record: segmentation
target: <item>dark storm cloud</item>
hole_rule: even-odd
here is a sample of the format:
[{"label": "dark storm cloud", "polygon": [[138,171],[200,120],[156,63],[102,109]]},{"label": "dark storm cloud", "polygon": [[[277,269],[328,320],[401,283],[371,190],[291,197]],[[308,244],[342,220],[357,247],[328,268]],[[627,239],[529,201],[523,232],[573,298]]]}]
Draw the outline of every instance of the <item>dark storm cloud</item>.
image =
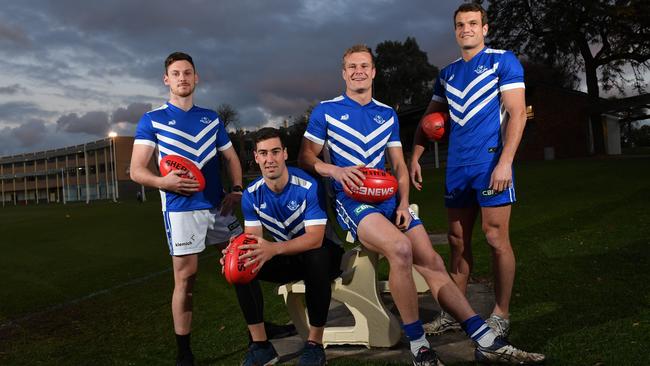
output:
[{"label": "dark storm cloud", "polygon": [[[29,0],[4,4],[0,19],[0,75],[22,77],[0,86],[0,94],[15,96],[26,91],[56,100],[60,107],[55,115],[50,114],[47,127],[55,133],[46,143],[63,142],[88,136],[104,136],[109,127],[123,133],[130,132],[147,105],[158,106],[167,98],[168,91],[162,84],[163,60],[170,52],[180,50],[193,55],[200,78],[194,103],[214,110],[221,103],[232,104],[240,114],[240,127],[252,129],[267,123],[270,119],[279,121],[300,115],[313,103],[339,95],[344,87],[340,74],[340,57],[345,49],[354,43],[365,43],[372,47],[385,40],[403,40],[412,35],[428,54],[432,63],[440,67],[457,57],[458,51],[454,41],[451,16],[461,1],[432,2],[425,0],[361,0],[353,2],[340,0],[213,1],[196,0],[179,3],[169,0],[129,1]],[[36,113],[41,106],[30,100],[21,105],[0,104],[0,143],[10,132],[1,125],[12,121],[11,128],[15,128],[18,116],[24,121],[46,115]],[[13,110],[11,120],[2,112],[8,108]]]},{"label": "dark storm cloud", "polygon": [[20,142],[21,146],[28,147],[33,146],[43,141],[46,135],[45,121],[41,120],[34,119],[28,121],[17,127],[12,129],[10,135],[15,138]]},{"label": "dark storm cloud", "polygon": [[97,136],[105,136],[109,130],[109,122],[108,113],[101,111],[94,111],[92,112],[88,112],[81,116],[79,116],[75,113],[70,113],[59,118],[56,123],[59,130],[71,133],[84,133]]},{"label": "dark storm cloud", "polygon": [[15,101],[13,102],[0,103],[0,123],[9,124],[26,120],[30,118],[39,117],[49,117],[53,113],[42,109],[36,103],[30,102]]},{"label": "dark storm cloud", "polygon": [[[297,99],[296,111],[304,105],[304,100],[329,98],[342,90],[342,81],[336,77],[340,55],[345,48],[354,43],[362,42],[373,46],[384,40],[403,40],[408,36],[416,36],[422,46],[435,45],[431,40],[438,37],[430,31],[440,22],[451,40],[451,13],[458,4],[447,2],[435,6],[426,1],[409,2],[407,7],[400,1],[369,1],[362,4],[339,1],[284,1],[264,2],[254,1],[220,2],[196,1],[183,4],[182,13],[189,16],[179,16],[179,6],[152,1],[81,2],[66,0],[55,3],[45,2],[40,9],[51,21],[68,26],[59,34],[46,36],[53,42],[70,45],[73,41],[88,48],[90,59],[84,61],[92,65],[92,55],[102,53],[102,58],[94,61],[101,65],[112,63],[112,68],[91,68],[92,75],[124,73],[157,82],[162,72],[162,61],[167,54],[175,49],[188,51],[194,55],[205,92],[205,100],[225,99],[229,103],[244,108],[268,101]],[[275,96],[257,95],[257,90],[284,78],[293,79],[292,90],[270,91]],[[270,103],[266,106],[274,114],[287,114],[285,103]],[[315,83],[310,77],[324,73],[328,76]],[[434,55],[445,62],[451,59],[438,51]],[[74,56],[83,60],[84,53]]]},{"label": "dark storm cloud", "polygon": [[119,108],[112,113],[111,120],[114,123],[123,122],[127,122],[133,124],[137,123],[145,112],[152,110],[152,105],[149,103],[133,103],[124,108]]},{"label": "dark storm cloud", "polygon": [[0,94],[12,95],[20,93],[27,93],[27,89],[19,84],[11,84],[13,85],[4,86],[0,86]]},{"label": "dark storm cloud", "polygon": [[19,27],[13,27],[7,24],[0,23],[0,41],[7,41],[15,45],[27,45],[30,43],[29,39],[27,35],[23,29]]}]

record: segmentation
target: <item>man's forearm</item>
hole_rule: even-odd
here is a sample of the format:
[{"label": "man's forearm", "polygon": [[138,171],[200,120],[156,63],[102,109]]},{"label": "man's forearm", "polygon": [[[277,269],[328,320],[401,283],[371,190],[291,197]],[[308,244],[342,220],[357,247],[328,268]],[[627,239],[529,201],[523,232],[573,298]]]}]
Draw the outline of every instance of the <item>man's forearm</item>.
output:
[{"label": "man's forearm", "polygon": [[504,145],[499,162],[512,164],[514,158],[522,137],[526,122],[526,116],[524,111],[523,113],[513,117],[513,115],[509,121],[506,130]]}]

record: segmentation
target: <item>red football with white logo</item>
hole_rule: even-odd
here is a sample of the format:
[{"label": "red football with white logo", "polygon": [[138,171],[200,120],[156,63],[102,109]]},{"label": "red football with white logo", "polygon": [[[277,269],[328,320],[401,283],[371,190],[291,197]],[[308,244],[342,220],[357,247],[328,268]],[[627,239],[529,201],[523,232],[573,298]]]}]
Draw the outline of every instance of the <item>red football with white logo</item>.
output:
[{"label": "red football with white logo", "polygon": [[346,189],[345,192],[348,196],[357,201],[368,203],[380,203],[392,197],[397,193],[398,187],[398,181],[393,175],[383,170],[375,168],[369,168],[363,167],[358,169],[364,174],[363,185],[357,190],[355,192],[351,192]]},{"label": "red football with white logo", "polygon": [[241,259],[240,256],[247,253],[248,249],[240,249],[240,246],[248,244],[254,244],[258,243],[255,239],[249,238],[243,233],[232,239],[232,240],[227,248],[227,252],[224,258],[224,275],[228,283],[233,284],[247,284],[255,278],[256,274],[252,272],[256,265],[244,267],[244,264],[251,260],[249,258]]},{"label": "red football with white logo", "polygon": [[446,133],[449,129],[448,120],[449,122],[449,116],[447,113],[439,112],[435,112],[424,116],[421,122],[421,129],[424,134],[429,140],[440,141],[446,138]]},{"label": "red football with white logo", "polygon": [[190,160],[184,157],[177,155],[167,155],[161,159],[159,167],[161,175],[165,176],[174,170],[181,170],[185,172],[179,176],[182,178],[187,178],[195,180],[199,183],[198,191],[204,190],[206,182],[201,170]]}]

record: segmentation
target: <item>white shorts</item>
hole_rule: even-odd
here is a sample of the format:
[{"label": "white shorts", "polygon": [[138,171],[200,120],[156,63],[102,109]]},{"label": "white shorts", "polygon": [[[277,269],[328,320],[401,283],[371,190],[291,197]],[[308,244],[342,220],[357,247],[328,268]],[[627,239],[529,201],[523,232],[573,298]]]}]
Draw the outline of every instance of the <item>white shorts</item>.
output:
[{"label": "white shorts", "polygon": [[200,253],[206,248],[206,245],[212,245],[229,241],[231,237],[241,234],[243,230],[237,218],[232,215],[222,216],[219,214],[220,208],[216,208],[211,210],[201,210],[178,212],[163,212],[166,235],[171,256],[176,256]]}]

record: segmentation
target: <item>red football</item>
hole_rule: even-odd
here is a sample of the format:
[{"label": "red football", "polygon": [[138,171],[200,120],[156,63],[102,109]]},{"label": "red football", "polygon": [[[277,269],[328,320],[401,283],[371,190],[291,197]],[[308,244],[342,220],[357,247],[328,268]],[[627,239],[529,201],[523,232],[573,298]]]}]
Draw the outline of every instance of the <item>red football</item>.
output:
[{"label": "red football", "polygon": [[357,201],[368,203],[380,203],[392,197],[397,193],[398,187],[398,181],[394,176],[384,170],[373,168],[367,168],[363,167],[358,169],[366,176],[363,182],[363,186],[354,192],[344,191],[347,195]]},{"label": "red football", "polygon": [[199,184],[198,190],[201,191],[205,189],[205,179],[201,171],[193,162],[186,158],[178,155],[167,155],[161,159],[159,167],[161,175],[164,176],[174,170],[182,170],[186,173],[181,174],[180,177],[196,180]]},{"label": "red football", "polygon": [[227,252],[224,258],[224,274],[227,282],[231,284],[247,284],[255,278],[256,274],[252,272],[256,265],[244,267],[244,264],[248,262],[250,258],[242,259],[238,258],[249,250],[238,248],[242,245],[249,244],[256,244],[257,240],[249,238],[243,233],[232,239],[227,249]]},{"label": "red football", "polygon": [[446,133],[448,129],[449,114],[440,112],[435,112],[427,115],[422,119],[421,124],[421,129],[425,136],[430,140],[441,141],[446,137]]}]

